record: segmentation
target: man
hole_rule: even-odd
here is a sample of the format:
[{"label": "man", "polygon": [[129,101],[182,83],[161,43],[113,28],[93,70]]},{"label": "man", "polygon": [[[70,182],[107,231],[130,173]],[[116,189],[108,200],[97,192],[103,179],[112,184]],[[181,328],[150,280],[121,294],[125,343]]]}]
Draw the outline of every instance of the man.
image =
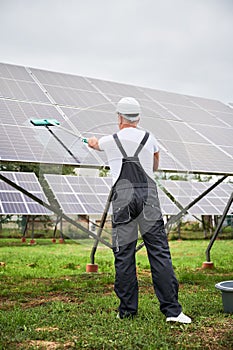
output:
[{"label": "man", "polygon": [[118,318],[135,317],[138,310],[138,284],[136,272],[135,253],[139,228],[146,247],[151,270],[154,289],[160,303],[160,310],[166,317],[166,321],[171,321],[183,323],[191,323],[191,319],[182,313],[182,308],[178,301],[178,283],[173,270],[170,253],[159,202],[156,184],[153,178],[153,172],[158,169],[159,161],[159,151],[157,142],[153,135],[138,128],[140,116],[140,106],[137,100],[131,97],[125,97],[120,100],[117,105],[118,122],[119,130],[116,134],[105,136],[99,139],[92,137],[88,139],[88,145],[93,149],[106,152],[113,179],[113,186],[112,205],[113,209],[112,222],[112,241],[115,260],[115,291],[120,300]]}]

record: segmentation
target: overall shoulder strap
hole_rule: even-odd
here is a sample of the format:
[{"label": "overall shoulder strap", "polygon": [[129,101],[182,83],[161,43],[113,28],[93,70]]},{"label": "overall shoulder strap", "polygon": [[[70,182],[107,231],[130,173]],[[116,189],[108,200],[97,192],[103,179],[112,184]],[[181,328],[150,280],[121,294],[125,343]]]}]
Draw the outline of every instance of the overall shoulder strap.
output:
[{"label": "overall shoulder strap", "polygon": [[117,134],[115,134],[117,133],[113,134],[113,137],[116,143],[124,158],[127,158],[128,157],[119,139]]},{"label": "overall shoulder strap", "polygon": [[137,157],[139,153],[144,146],[149,137],[149,132],[146,131],[144,136],[134,155],[136,157]]}]

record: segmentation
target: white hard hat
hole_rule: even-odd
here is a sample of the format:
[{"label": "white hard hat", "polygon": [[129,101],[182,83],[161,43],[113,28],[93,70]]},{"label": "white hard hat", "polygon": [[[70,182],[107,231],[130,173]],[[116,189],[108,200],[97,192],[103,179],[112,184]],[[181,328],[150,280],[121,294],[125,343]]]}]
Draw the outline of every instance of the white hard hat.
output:
[{"label": "white hard hat", "polygon": [[117,113],[123,114],[126,118],[132,121],[140,120],[139,119],[139,115],[141,111],[139,102],[134,98],[130,97],[123,97],[125,98],[121,98],[119,102],[117,103],[117,107],[116,109]]}]

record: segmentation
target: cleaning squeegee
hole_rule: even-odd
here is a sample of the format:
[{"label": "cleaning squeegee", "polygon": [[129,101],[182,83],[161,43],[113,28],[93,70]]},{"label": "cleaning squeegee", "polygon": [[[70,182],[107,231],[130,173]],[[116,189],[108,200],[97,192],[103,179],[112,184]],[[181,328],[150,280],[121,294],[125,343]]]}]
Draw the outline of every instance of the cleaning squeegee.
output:
[{"label": "cleaning squeegee", "polygon": [[72,131],[61,126],[60,127],[60,122],[55,119],[31,119],[30,122],[35,126],[43,126],[47,127],[52,126],[58,126],[60,130],[61,129],[72,135],[81,139],[83,143],[88,143],[88,142],[87,138],[84,138],[80,135],[78,135]]}]

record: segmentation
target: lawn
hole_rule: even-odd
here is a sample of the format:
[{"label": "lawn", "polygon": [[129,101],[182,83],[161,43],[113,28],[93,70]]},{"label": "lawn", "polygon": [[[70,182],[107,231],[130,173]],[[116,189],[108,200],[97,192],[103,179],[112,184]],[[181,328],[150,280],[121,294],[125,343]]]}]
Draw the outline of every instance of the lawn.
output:
[{"label": "lawn", "polygon": [[96,261],[100,267],[98,273],[88,275],[85,271],[88,262],[93,240],[80,240],[78,243],[68,239],[65,244],[53,244],[47,239],[37,239],[37,244],[32,246],[15,239],[0,239],[0,349],[107,349],[202,349],[233,349],[233,315],[223,312],[221,293],[214,288],[216,283],[225,280],[233,280],[233,240],[217,240],[211,251],[211,257],[215,268],[211,270],[202,270],[202,263],[205,259],[205,250],[209,242],[200,240],[170,241],[170,245],[175,271],[180,283],[179,298],[184,310],[193,320],[192,325],[167,324],[164,317],[159,310],[158,302],[153,292],[145,247],[137,253],[137,262],[140,293],[138,316],[132,320],[120,320],[116,318],[118,301],[113,290],[114,276],[113,258],[111,250],[101,245],[97,250]]}]

